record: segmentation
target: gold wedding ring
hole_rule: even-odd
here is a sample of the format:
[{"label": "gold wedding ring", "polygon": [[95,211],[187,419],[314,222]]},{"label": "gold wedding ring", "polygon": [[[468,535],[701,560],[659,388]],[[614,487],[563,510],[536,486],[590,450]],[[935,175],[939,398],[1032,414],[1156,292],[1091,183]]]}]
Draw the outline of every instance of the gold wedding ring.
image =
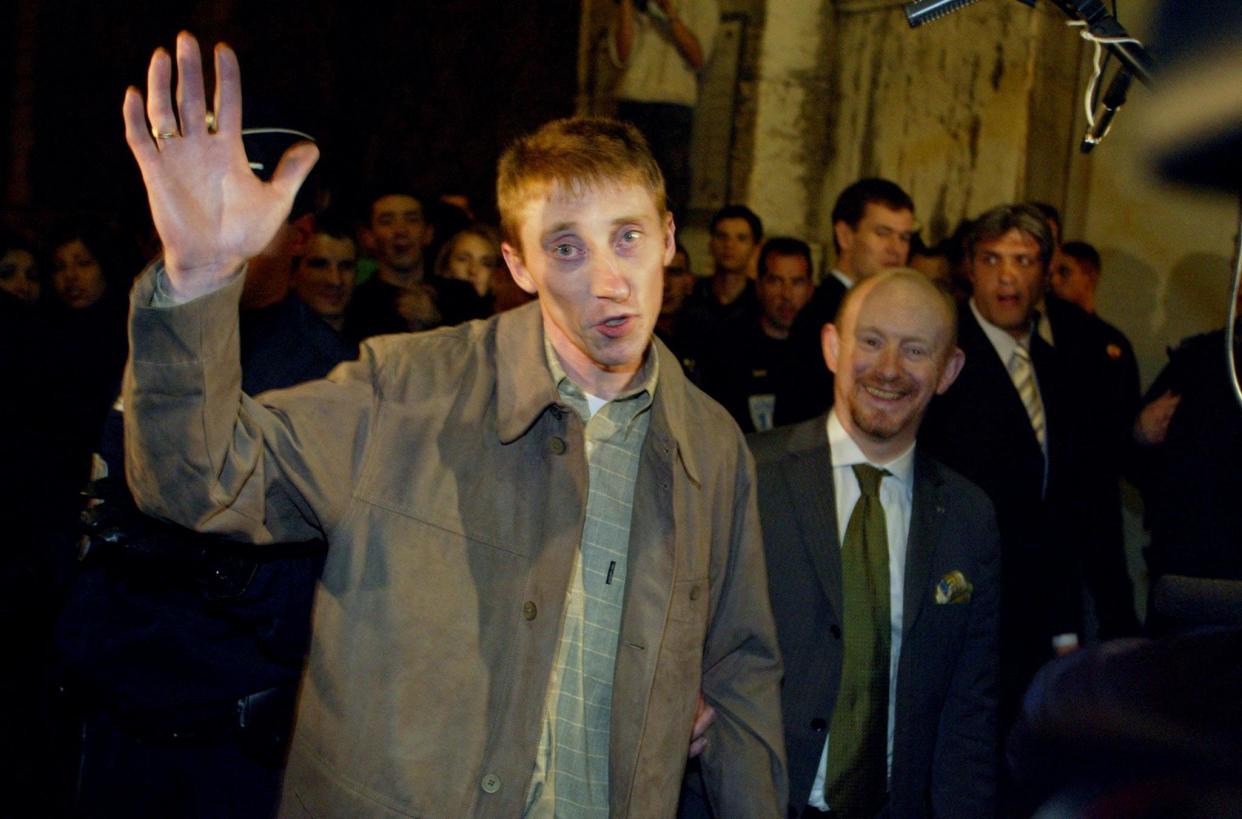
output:
[{"label": "gold wedding ring", "polygon": [[171,131],[159,130],[157,127],[153,126],[151,132],[153,137],[158,140],[165,140],[174,138],[178,136],[177,131]]},{"label": "gold wedding ring", "polygon": [[208,133],[217,133],[217,120],[214,111],[207,110],[205,117],[206,126]]}]

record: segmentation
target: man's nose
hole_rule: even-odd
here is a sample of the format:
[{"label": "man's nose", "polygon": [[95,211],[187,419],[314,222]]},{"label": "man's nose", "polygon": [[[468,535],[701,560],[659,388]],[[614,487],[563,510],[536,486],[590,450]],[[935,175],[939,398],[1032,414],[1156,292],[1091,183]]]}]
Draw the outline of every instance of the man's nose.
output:
[{"label": "man's nose", "polygon": [[622,273],[615,257],[607,253],[594,254],[590,270],[591,294],[596,297],[617,301],[624,301],[629,295],[629,283]]},{"label": "man's nose", "polygon": [[877,368],[882,375],[889,376],[894,376],[898,374],[899,370],[899,352],[895,346],[887,345],[879,353],[877,364]]}]

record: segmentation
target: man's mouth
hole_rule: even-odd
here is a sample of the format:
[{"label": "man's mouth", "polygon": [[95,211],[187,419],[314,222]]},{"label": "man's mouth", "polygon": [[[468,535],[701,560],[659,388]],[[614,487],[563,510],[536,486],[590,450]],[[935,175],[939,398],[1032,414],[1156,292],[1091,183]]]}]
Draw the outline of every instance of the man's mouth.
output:
[{"label": "man's mouth", "polygon": [[628,333],[632,326],[634,321],[635,316],[622,316],[610,317],[598,323],[596,327],[600,333],[611,338],[616,338]]},{"label": "man's mouth", "polygon": [[899,385],[894,385],[886,387],[873,384],[863,384],[862,387],[867,394],[878,400],[886,402],[892,402],[900,400],[906,397],[912,391]]}]

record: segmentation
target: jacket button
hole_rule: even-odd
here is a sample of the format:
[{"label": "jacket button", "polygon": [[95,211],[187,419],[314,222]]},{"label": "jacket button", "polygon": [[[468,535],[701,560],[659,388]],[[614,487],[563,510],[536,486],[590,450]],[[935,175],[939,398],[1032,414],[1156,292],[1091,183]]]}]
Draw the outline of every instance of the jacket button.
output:
[{"label": "jacket button", "polygon": [[537,605],[532,601],[528,601],[524,603],[522,611],[524,617],[527,621],[531,621],[535,619],[537,615]]},{"label": "jacket button", "polygon": [[810,724],[811,730],[817,733],[823,733],[827,728],[827,722],[822,718],[813,718]]},{"label": "jacket button", "polygon": [[841,637],[841,630],[839,626],[833,623],[830,628],[830,632],[833,638],[839,640]]},{"label": "jacket button", "polygon": [[567,447],[565,440],[557,435],[548,440],[548,448],[553,454],[560,455],[566,451]]},{"label": "jacket button", "polygon": [[494,774],[487,774],[482,779],[480,784],[483,791],[489,794],[495,794],[501,789],[501,778]]}]

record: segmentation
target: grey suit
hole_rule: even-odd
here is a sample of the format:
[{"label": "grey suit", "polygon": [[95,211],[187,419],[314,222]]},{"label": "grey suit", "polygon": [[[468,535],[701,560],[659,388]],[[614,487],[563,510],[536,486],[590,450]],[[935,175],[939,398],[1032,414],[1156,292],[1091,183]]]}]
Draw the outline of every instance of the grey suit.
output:
[{"label": "grey suit", "polygon": [[[904,586],[903,639],[897,674],[894,742],[887,813],[896,816],[989,816],[995,812],[997,748],[998,583],[999,539],[991,503],[979,488],[921,452],[917,452]],[[748,438],[756,459],[759,503],[773,609],[786,670],[782,693],[792,816],[806,804],[816,774],[837,693],[842,661],[841,563],[826,418],[817,419]],[[941,578],[957,569],[974,585],[969,602],[937,603],[936,587]]]}]

